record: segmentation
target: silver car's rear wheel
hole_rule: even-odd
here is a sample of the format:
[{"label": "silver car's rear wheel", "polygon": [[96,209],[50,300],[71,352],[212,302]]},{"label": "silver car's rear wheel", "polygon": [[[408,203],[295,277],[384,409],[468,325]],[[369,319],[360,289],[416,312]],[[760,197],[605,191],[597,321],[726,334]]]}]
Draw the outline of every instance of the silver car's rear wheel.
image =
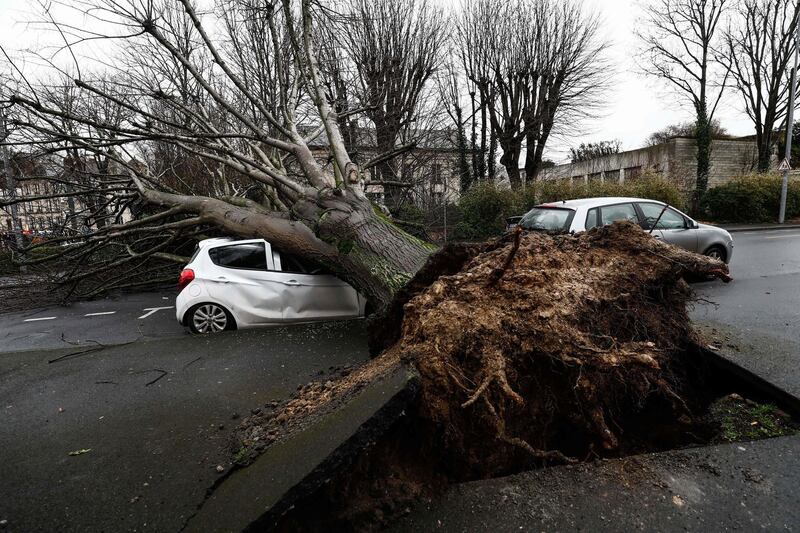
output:
[{"label": "silver car's rear wheel", "polygon": [[217,333],[233,327],[233,320],[228,311],[219,305],[211,303],[205,303],[194,307],[190,313],[188,324],[193,333],[207,334],[208,333]]}]

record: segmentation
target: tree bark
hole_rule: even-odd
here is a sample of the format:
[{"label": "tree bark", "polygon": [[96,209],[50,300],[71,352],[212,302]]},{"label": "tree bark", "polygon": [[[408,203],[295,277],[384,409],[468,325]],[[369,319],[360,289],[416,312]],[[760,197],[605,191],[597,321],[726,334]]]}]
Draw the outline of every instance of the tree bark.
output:
[{"label": "tree bark", "polygon": [[498,142],[502,148],[503,152],[500,162],[506,169],[510,184],[513,189],[518,189],[521,185],[521,177],[519,169],[519,160],[521,152],[521,142],[515,139],[505,139],[501,137]]},{"label": "tree bark", "polygon": [[376,310],[380,310],[391,301],[396,291],[404,285],[424,263],[435,247],[416,238],[397,227],[376,210],[368,199],[351,191],[327,189],[305,197],[293,205],[292,220],[277,214],[260,212],[213,198],[180,195],[145,189],[141,192],[149,203],[165,207],[179,206],[185,213],[195,213],[203,222],[213,224],[224,231],[245,238],[263,238],[282,251],[304,257],[327,267],[366,296]]},{"label": "tree bark", "polygon": [[711,124],[708,118],[705,103],[701,102],[697,108],[697,128],[696,132],[697,158],[696,207],[698,207],[707,188],[710,169],[710,164],[712,137]]}]

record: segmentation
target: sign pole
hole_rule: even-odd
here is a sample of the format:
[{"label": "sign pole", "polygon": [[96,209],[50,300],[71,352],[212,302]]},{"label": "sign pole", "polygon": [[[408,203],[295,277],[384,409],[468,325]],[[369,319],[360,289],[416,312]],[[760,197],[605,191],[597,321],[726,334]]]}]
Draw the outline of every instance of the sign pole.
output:
[{"label": "sign pole", "polygon": [[789,171],[790,169],[792,137],[793,132],[794,112],[796,92],[796,82],[798,63],[798,43],[800,43],[800,21],[796,21],[794,65],[791,77],[791,83],[787,116],[785,151],[785,157],[781,165],[783,172],[781,190],[781,194],[778,223],[782,224],[785,222],[786,204],[787,200]]}]

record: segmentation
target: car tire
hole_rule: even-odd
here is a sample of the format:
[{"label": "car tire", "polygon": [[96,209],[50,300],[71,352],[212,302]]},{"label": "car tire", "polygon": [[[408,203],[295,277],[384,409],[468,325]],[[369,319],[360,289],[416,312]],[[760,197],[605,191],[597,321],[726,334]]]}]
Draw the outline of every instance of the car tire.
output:
[{"label": "car tire", "polygon": [[707,249],[704,253],[705,256],[720,260],[720,261],[725,262],[727,253],[723,247],[718,245],[713,245]]},{"label": "car tire", "polygon": [[193,334],[203,334],[218,333],[223,331],[236,329],[236,324],[232,315],[226,308],[221,305],[216,303],[207,302],[198,304],[189,309],[186,315],[186,323]]}]

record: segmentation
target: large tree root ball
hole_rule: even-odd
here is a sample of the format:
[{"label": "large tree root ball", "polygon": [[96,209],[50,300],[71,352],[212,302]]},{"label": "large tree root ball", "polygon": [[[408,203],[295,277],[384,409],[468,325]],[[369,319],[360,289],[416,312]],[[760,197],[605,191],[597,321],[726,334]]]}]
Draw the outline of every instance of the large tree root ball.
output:
[{"label": "large tree root ball", "polygon": [[[346,528],[369,529],[383,524],[417,498],[432,493],[448,482],[492,477],[539,465],[567,463],[669,446],[682,427],[690,429],[705,399],[692,370],[694,341],[686,306],[692,295],[685,276],[715,276],[729,281],[725,264],[663,243],[631,223],[618,223],[577,235],[551,235],[516,231],[487,243],[449,246],[436,253],[371,328],[372,346],[378,354],[372,361],[337,382],[306,389],[269,423],[289,425],[328,408],[337,397],[344,397],[401,362],[413,367],[420,376],[420,392],[410,415],[321,489],[312,503],[299,503],[278,530],[315,529],[308,516],[315,516],[320,530],[333,523]],[[327,512],[313,514],[312,507]]]},{"label": "large tree root ball", "polygon": [[[683,278],[688,275],[712,275],[728,280],[726,265],[660,242],[631,223],[619,223],[577,235],[555,235],[515,232],[486,245],[452,274],[440,276],[422,291],[404,296],[402,324],[396,341],[381,357],[398,356],[412,364],[421,375],[422,387],[419,415],[440,429],[450,468],[469,473],[466,477],[485,476],[508,470],[520,455],[547,461],[570,462],[619,448],[630,420],[639,424],[638,413],[658,402],[661,416],[692,417],[691,398],[685,398],[684,357],[693,338],[686,307],[692,293]],[[382,338],[393,336],[383,330]]]}]

